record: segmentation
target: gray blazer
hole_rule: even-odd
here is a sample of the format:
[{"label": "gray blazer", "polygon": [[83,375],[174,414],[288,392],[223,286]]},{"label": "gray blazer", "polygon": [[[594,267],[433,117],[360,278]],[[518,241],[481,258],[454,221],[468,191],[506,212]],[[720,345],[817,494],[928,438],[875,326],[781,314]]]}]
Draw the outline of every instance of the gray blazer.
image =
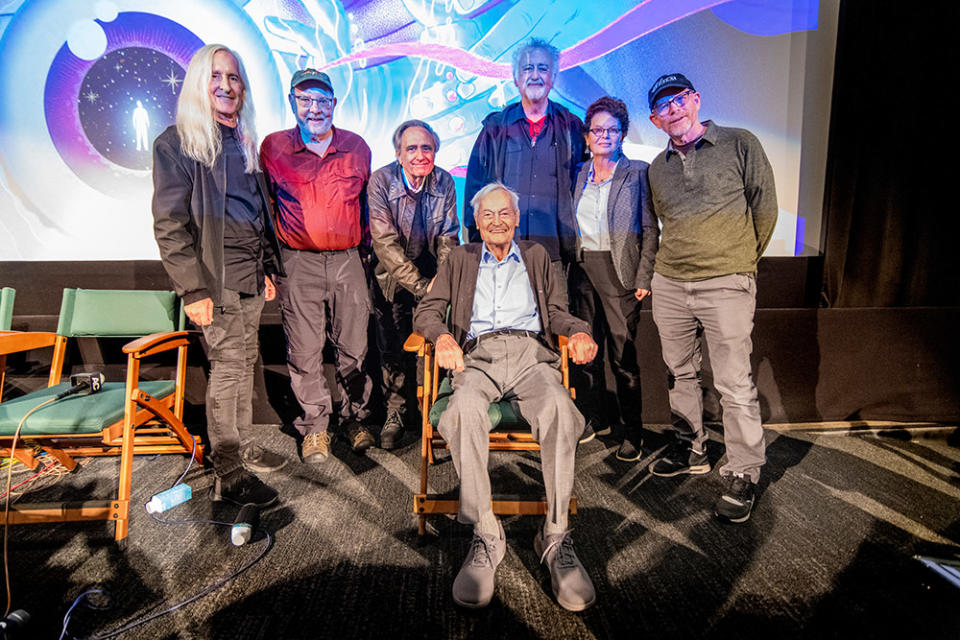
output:
[{"label": "gray blazer", "polygon": [[[653,272],[654,260],[659,240],[659,229],[653,212],[650,191],[647,179],[648,163],[641,161],[630,160],[623,155],[618,162],[613,175],[608,202],[607,218],[610,235],[612,260],[618,278],[625,289],[632,290],[640,288],[649,290]],[[574,190],[574,218],[582,196],[592,161],[587,161],[581,165]],[[579,227],[577,223],[577,262],[583,261]]]}]

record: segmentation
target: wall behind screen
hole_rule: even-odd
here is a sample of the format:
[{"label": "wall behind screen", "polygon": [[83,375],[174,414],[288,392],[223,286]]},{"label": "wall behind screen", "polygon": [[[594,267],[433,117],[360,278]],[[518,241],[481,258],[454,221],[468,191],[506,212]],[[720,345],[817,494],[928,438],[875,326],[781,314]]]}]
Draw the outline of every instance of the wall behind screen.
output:
[{"label": "wall behind screen", "polygon": [[682,71],[703,95],[701,116],[725,125],[747,127],[760,138],[774,167],[782,213],[767,256],[816,255],[820,249],[820,219],[837,9],[836,1],[740,0],[729,2],[677,0],[583,2],[579,0],[369,0],[316,2],[295,0],[96,0],[0,0],[0,261],[156,260],[150,214],[152,140],[172,122],[184,70],[193,52],[204,43],[221,42],[237,50],[247,65],[260,135],[295,124],[285,97],[292,71],[308,66],[327,69],[339,100],[334,123],[362,134],[374,151],[374,168],[392,160],[391,133],[398,123],[413,116],[429,121],[442,137],[438,164],[461,176],[484,115],[518,98],[508,63],[517,44],[532,36],[548,39],[561,50],[561,70],[552,97],[581,116],[591,101],[606,93],[623,98],[631,110],[632,124],[625,147],[629,157],[650,160],[666,145],[666,137],[647,120],[646,89],[661,72]]}]

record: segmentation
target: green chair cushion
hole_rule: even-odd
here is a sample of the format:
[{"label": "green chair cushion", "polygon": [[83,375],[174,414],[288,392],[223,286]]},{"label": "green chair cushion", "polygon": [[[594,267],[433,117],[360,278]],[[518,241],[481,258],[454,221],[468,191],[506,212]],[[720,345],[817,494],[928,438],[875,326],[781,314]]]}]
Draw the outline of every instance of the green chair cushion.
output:
[{"label": "green chair cushion", "polygon": [[13,288],[5,287],[0,290],[0,330],[10,330],[12,322],[13,308],[15,297],[15,291]]},{"label": "green chair cushion", "polygon": [[[530,428],[515,409],[512,403],[507,401],[491,403],[488,412],[492,428]],[[438,388],[437,397],[429,412],[430,423],[437,428],[441,416],[448,404],[453,391],[449,376],[445,376]]]},{"label": "green chair cushion", "polygon": [[[102,390],[94,394],[71,396],[43,407],[28,417],[21,431],[21,436],[27,437],[32,436],[67,434],[95,434],[124,417],[125,382],[104,383]],[[0,436],[13,436],[20,419],[34,407],[69,388],[69,383],[62,383],[53,387],[46,388],[0,403]],[[149,395],[162,398],[175,391],[175,381],[170,380],[140,382],[139,388]]]},{"label": "green chair cushion", "polygon": [[169,291],[137,290],[108,290],[64,289],[57,331],[58,335],[69,337],[94,336],[101,337],[139,337],[153,333],[180,330],[183,326],[182,312],[175,293]]}]

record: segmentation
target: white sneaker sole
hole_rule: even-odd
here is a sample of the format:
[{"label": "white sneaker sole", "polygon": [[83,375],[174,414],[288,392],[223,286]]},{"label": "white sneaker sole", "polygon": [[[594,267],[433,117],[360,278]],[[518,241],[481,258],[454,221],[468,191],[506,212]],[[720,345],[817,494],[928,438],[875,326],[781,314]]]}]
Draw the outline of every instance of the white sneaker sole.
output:
[{"label": "white sneaker sole", "polygon": [[701,465],[695,465],[672,472],[668,473],[658,472],[653,469],[656,464],[656,461],[649,466],[650,473],[659,477],[672,477],[683,474],[696,475],[706,474],[710,472],[710,467],[709,463]]}]

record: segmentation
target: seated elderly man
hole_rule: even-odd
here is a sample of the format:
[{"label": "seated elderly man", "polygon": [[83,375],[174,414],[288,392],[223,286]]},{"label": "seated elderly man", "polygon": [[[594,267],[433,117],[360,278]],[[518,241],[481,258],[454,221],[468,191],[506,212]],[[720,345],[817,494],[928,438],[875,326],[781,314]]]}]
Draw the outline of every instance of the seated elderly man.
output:
[{"label": "seated elderly man", "polygon": [[[511,400],[530,425],[535,439],[540,443],[547,512],[545,523],[534,539],[534,548],[550,571],[554,594],[563,608],[578,612],[592,605],[596,597],[591,580],[575,554],[567,520],[574,477],[575,450],[586,423],[561,383],[558,353],[553,348],[558,334],[568,335],[571,358],[578,365],[591,361],[598,351],[586,323],[567,313],[563,285],[552,275],[549,253],[538,243],[512,240],[519,220],[518,195],[499,182],[481,188],[471,201],[482,241],[453,248],[414,315],[414,329],[434,344],[438,366],[452,370],[453,395],[437,426],[448,445],[461,484],[458,520],[475,528],[470,550],[453,586],[453,600],[461,606],[476,608],[488,605],[494,593],[495,570],[507,551],[503,527],[492,511],[488,468],[490,422],[487,409],[492,401]],[[445,321],[449,304],[451,328]]]}]

